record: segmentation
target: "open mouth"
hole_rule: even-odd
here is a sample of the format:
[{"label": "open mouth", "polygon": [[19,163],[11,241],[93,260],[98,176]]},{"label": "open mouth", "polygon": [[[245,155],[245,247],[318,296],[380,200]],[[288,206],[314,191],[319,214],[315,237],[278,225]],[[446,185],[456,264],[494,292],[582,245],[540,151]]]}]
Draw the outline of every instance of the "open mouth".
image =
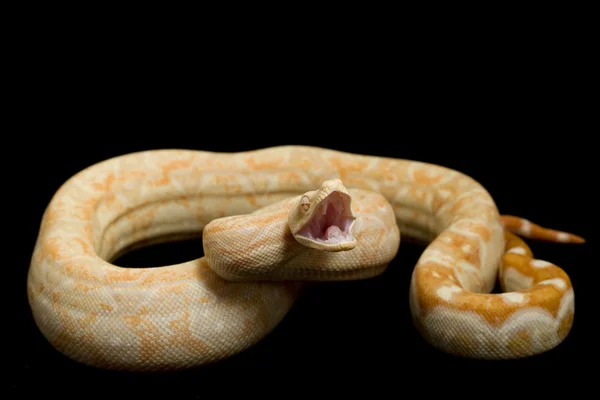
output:
[{"label": "open mouth", "polygon": [[317,242],[327,244],[335,244],[355,240],[349,231],[355,219],[352,214],[350,207],[350,199],[347,194],[336,191],[334,191],[321,201],[314,211],[309,220],[297,234]]}]

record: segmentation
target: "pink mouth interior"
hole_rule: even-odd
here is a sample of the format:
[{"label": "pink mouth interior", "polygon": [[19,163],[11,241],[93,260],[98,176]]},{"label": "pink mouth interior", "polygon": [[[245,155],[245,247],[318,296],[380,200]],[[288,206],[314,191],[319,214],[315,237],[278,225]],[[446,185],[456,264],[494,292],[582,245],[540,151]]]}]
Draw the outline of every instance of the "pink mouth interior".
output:
[{"label": "pink mouth interior", "polygon": [[337,192],[333,192],[320,203],[308,222],[297,234],[316,241],[328,244],[333,244],[353,240],[352,236],[349,232],[349,228],[354,220],[349,209],[349,203],[347,195]]}]

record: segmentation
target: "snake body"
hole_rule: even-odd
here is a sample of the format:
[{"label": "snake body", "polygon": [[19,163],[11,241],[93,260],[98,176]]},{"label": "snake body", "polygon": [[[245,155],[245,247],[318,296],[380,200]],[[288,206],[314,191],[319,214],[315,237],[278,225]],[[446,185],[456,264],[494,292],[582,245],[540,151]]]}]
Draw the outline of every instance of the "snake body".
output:
[{"label": "snake body", "polygon": [[[272,331],[292,307],[304,280],[342,280],[368,278],[382,273],[399,249],[400,236],[428,242],[414,269],[408,299],[416,328],[431,345],[442,351],[459,356],[488,359],[518,358],[539,354],[558,346],[571,330],[574,312],[574,292],[567,274],[557,266],[535,258],[527,245],[515,234],[563,242],[584,242],[579,236],[542,228],[522,218],[500,215],[492,198],[483,186],[463,173],[441,166],[415,161],[363,155],[307,146],[280,146],[243,152],[229,153],[173,149],[144,151],[115,157],[82,170],[59,188],[44,213],[29,269],[27,291],[33,317],[42,334],[57,350],[76,361],[101,368],[144,371],[184,369],[218,361],[247,349]],[[188,262],[156,268],[122,268],[110,262],[133,247],[195,235],[202,231],[205,256]],[[498,276],[504,293],[491,294]]]}]

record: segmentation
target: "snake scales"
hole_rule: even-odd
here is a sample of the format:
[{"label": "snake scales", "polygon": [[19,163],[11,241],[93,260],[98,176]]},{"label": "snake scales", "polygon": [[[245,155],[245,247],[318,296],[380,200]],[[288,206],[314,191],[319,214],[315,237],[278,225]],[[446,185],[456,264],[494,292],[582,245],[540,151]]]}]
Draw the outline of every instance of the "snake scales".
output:
[{"label": "snake scales", "polygon": [[[144,371],[183,369],[221,360],[247,349],[268,334],[290,310],[304,280],[343,280],[368,278],[382,273],[399,249],[400,235],[428,242],[414,269],[410,288],[409,303],[416,328],[431,345],[446,353],[473,358],[500,359],[524,357],[545,352],[557,346],[568,335],[573,321],[574,297],[571,281],[563,270],[549,262],[534,259],[529,247],[516,235],[563,242],[584,242],[579,236],[542,228],[518,217],[501,216],[488,192],[475,180],[457,171],[421,162],[363,155],[307,146],[282,146],[236,153],[220,153],[186,150],[152,150],[123,155],[98,163],[73,176],[54,195],[43,216],[28,275],[28,297],[35,322],[52,346],[75,361],[102,368]],[[110,264],[113,259],[134,246],[181,238],[200,231],[203,235],[204,257],[184,263],[156,268],[129,269]],[[491,293],[498,277],[504,293]]]}]

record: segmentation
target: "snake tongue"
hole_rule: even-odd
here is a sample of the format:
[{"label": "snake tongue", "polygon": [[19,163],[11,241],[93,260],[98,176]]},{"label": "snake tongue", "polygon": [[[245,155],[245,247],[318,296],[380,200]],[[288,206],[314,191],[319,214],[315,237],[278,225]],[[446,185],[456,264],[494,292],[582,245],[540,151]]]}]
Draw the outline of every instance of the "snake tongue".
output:
[{"label": "snake tongue", "polygon": [[325,236],[326,240],[330,240],[340,238],[344,236],[344,232],[336,225],[332,225],[327,228],[327,229],[324,236]]}]

